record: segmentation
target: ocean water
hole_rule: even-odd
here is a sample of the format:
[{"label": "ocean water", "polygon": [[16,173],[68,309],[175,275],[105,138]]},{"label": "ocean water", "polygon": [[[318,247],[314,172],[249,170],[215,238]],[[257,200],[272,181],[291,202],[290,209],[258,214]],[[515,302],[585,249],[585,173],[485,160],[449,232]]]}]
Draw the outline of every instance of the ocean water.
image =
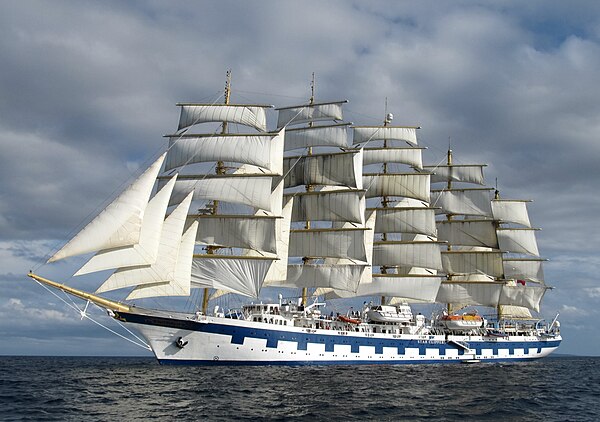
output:
[{"label": "ocean water", "polygon": [[532,362],[461,365],[433,365],[290,367],[196,367],[160,366],[153,358],[12,357],[0,356],[0,421],[143,421],[152,420],[171,421],[305,420],[318,421],[374,420],[509,421],[600,421],[600,358],[572,357],[554,357]]}]

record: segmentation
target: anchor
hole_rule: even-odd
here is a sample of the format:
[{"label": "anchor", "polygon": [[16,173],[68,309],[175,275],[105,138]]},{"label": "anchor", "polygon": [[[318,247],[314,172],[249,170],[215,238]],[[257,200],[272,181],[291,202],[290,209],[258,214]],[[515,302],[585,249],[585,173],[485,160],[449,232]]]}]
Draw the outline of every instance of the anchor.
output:
[{"label": "anchor", "polygon": [[183,339],[184,338],[180,337],[176,340],[175,344],[178,348],[183,349],[188,343],[188,341],[183,341]]}]

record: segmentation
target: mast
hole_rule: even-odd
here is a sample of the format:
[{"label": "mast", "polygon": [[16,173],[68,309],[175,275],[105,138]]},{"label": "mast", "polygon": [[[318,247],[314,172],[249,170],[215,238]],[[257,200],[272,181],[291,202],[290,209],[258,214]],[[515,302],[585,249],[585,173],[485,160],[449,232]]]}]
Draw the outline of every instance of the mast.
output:
[{"label": "mast", "polygon": [[[385,122],[376,126],[353,126],[354,133],[353,144],[363,151],[363,166],[376,165],[381,169],[376,173],[363,173],[363,185],[367,190],[366,197],[379,200],[376,207],[367,209],[366,216],[374,217],[373,231],[380,237],[373,244],[371,251],[371,275],[369,279],[362,281],[355,292],[334,291],[327,295],[332,298],[338,297],[379,296],[385,304],[387,297],[404,301],[434,302],[441,279],[436,272],[442,269],[439,242],[433,239],[436,235],[434,208],[430,207],[430,173],[422,171],[422,148],[418,146],[416,132],[419,126],[390,126],[393,116],[387,112]],[[390,171],[390,163],[408,166],[410,171]]]},{"label": "mast", "polygon": [[[198,227],[195,243],[204,247],[205,254],[194,254],[191,263],[191,288],[203,289],[202,310],[206,314],[210,289],[253,297],[257,297],[279,253],[276,235],[282,211],[282,190],[273,184],[274,180],[279,180],[283,174],[283,159],[284,129],[277,132],[267,132],[265,109],[273,107],[269,105],[231,103],[231,71],[227,71],[224,102],[219,104],[179,103],[181,111],[178,133],[167,135],[170,139],[166,170],[170,172],[190,166],[179,178],[171,203],[177,203],[182,192],[193,192],[194,200],[206,201],[206,208],[188,214],[186,224],[194,223]],[[189,127],[205,123],[218,123],[222,125],[220,134],[208,133],[186,133]],[[231,123],[251,128],[256,132],[231,134],[228,129]],[[231,214],[221,214],[222,202],[232,207]],[[209,169],[208,164],[214,165],[214,172]],[[197,169],[201,174],[189,174]],[[226,253],[215,252],[226,249]]]},{"label": "mast", "polygon": [[[535,229],[530,227],[523,201],[501,200],[497,188],[492,201],[489,193],[495,189],[486,187],[469,188],[455,187],[454,182],[485,185],[483,174],[484,164],[454,165],[450,149],[446,166],[423,166],[433,172],[432,183],[444,183],[444,189],[432,190],[436,203],[447,217],[437,221],[438,238],[448,242],[448,250],[441,253],[446,279],[440,287],[436,301],[448,304],[448,311],[468,305],[490,306],[502,316],[501,304],[536,309],[545,290],[544,286],[525,286],[525,282],[519,284],[516,279],[505,279],[509,262],[514,268],[514,276],[526,269],[535,278],[539,254],[533,233]],[[535,255],[535,259],[505,258],[507,253]],[[500,224],[513,222],[526,227],[505,227]]]},{"label": "mast", "polygon": [[[311,88],[311,95],[309,99],[309,106],[314,105],[315,83],[315,74],[316,73],[312,72],[312,78],[310,86]],[[303,286],[301,296],[301,302],[302,306],[306,306],[307,302],[308,292],[308,288]],[[312,184],[306,184],[305,187],[306,192],[311,192],[314,190]],[[312,155],[312,146],[308,146],[307,153],[308,156]],[[308,231],[310,228],[310,221],[305,221],[305,227]],[[306,264],[310,261],[308,257],[303,257],[303,263]],[[313,121],[308,122],[308,127],[313,127]]]},{"label": "mast", "polygon": [[[231,83],[231,69],[228,69],[226,73],[226,80],[224,92],[224,104],[226,105],[230,104]],[[206,315],[207,314],[209,298],[210,289],[206,287],[203,292],[202,313]],[[225,173],[225,169],[224,162],[220,160],[217,163],[215,170],[216,174],[221,175]],[[216,216],[218,209],[219,200],[214,200],[213,205],[211,209],[211,214]],[[221,134],[227,134],[227,123],[226,121],[222,123],[222,129]],[[214,254],[215,248],[211,246],[207,246],[207,254]]]},{"label": "mast", "polygon": [[[488,249],[497,247],[493,223],[487,219],[491,217],[491,210],[489,204],[488,188],[464,188],[456,187],[454,182],[484,185],[482,165],[478,164],[459,165],[454,163],[453,152],[449,144],[445,165],[431,166],[423,166],[434,173],[431,183],[444,183],[444,189],[432,190],[435,203],[441,207],[445,218],[437,221],[439,239],[447,242],[446,251],[441,253],[446,279],[440,287],[439,302],[446,303],[448,315],[464,303],[454,301],[455,290],[468,289],[484,282],[479,276],[490,282],[483,274],[497,273],[500,255]],[[476,221],[472,216],[480,216]]]},{"label": "mast", "polygon": [[[450,137],[449,140],[449,147],[447,151],[447,166],[450,168],[452,165],[452,151],[450,147]],[[450,190],[452,189],[452,182],[450,178],[448,178],[447,185],[447,189]],[[447,312],[449,316],[452,312],[452,307],[450,303],[448,303],[447,306]],[[451,213],[446,215],[447,221],[451,221],[452,217]],[[447,245],[447,250],[450,251],[452,250],[452,246],[449,242]],[[452,276],[451,274],[447,274],[447,278],[448,280],[452,280]]]},{"label": "mast", "polygon": [[304,104],[278,108],[278,127],[286,130],[284,151],[289,152],[284,158],[284,198],[293,200],[289,241],[287,273],[278,280],[269,281],[269,285],[296,289],[302,291],[300,302],[306,304],[309,288],[336,288],[354,292],[367,268],[367,248],[365,243],[368,230],[364,224],[365,191],[362,187],[362,151],[350,148],[348,144],[347,128],[350,123],[344,123],[342,106],[347,100],[319,102],[315,99],[315,84],[313,75],[310,99]]},{"label": "mast", "polygon": [[[506,317],[532,319],[530,309],[539,310],[539,304],[545,292],[548,288],[545,283],[542,268],[542,263],[546,259],[540,258],[534,234],[536,229],[531,227],[526,206],[527,200],[519,200],[501,199],[496,180],[496,186],[494,198],[491,202],[492,212],[498,238],[498,247],[503,252],[502,261],[502,280],[504,281],[503,294],[496,307],[498,320]],[[531,255],[526,258],[521,255]]]},{"label": "mast", "polygon": [[[502,315],[502,306],[499,302],[496,308],[497,313],[496,318],[497,316],[497,321],[500,322]],[[494,200],[499,200],[500,198],[500,193],[498,189],[497,177],[496,180],[494,195]],[[496,226],[496,230],[499,226],[499,223],[497,222],[495,224]],[[502,275],[502,279],[505,279],[505,275],[503,273]]]},{"label": "mast", "polygon": [[[384,112],[385,116],[383,124],[386,128],[393,118],[393,116],[390,112],[388,115],[388,101],[386,96],[385,101],[385,108]],[[387,208],[389,203],[387,195],[383,195],[382,198],[382,207]],[[387,174],[387,170],[388,163],[384,161],[383,166],[383,173]],[[388,146],[388,142],[387,137],[383,141],[383,146],[385,150]],[[381,274],[386,274],[387,270],[385,266],[381,266]],[[385,241],[387,240],[387,234],[385,231],[382,235],[382,240]],[[381,295],[381,305],[385,305],[385,296]]]}]

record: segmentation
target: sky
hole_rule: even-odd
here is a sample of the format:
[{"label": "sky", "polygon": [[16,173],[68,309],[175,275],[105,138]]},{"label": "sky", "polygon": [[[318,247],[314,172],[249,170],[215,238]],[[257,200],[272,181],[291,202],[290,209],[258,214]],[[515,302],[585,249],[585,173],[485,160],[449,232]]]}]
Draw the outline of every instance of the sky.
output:
[{"label": "sky", "polygon": [[[485,170],[488,185],[497,183],[504,198],[534,199],[528,206],[533,225],[544,229],[537,233],[540,253],[549,260],[545,266],[546,283],[556,288],[546,294],[541,315],[550,320],[559,312],[564,340],[559,353],[600,355],[600,283],[597,278],[600,263],[599,196],[600,164],[600,3],[593,1],[294,1],[0,1],[0,348],[0,354],[55,355],[121,355],[150,354],[84,318],[63,302],[64,296],[55,297],[25,276],[31,268],[45,277],[94,291],[101,279],[79,282],[71,276],[83,262],[76,259],[42,266],[48,254],[67,240],[166,145],[163,135],[175,131],[178,118],[176,103],[212,101],[223,91],[226,69],[232,69],[232,101],[286,106],[308,101],[312,72],[316,75],[317,100],[349,99],[344,118],[357,124],[380,124],[386,108],[395,115],[394,124],[420,125],[419,143],[428,148],[423,158],[432,165],[442,160],[450,142],[456,163],[489,163]],[[89,309],[97,321],[114,328],[98,309]]]}]

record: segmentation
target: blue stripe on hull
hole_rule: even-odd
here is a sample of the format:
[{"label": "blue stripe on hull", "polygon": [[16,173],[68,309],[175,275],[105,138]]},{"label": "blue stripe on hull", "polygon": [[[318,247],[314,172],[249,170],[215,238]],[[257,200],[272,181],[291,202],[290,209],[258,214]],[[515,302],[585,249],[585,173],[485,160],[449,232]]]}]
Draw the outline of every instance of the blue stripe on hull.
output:
[{"label": "blue stripe on hull", "polygon": [[[235,326],[211,322],[209,323],[128,313],[118,313],[117,317],[123,321],[144,325],[159,326],[220,335],[229,336],[231,344],[243,345],[246,338],[266,340],[266,347],[277,349],[279,341],[296,342],[298,351],[306,351],[309,343],[314,344],[325,344],[325,352],[334,352],[334,345],[349,345],[352,353],[359,353],[360,346],[370,346],[375,348],[375,355],[383,355],[383,347],[396,348],[398,355],[405,355],[406,348],[419,349],[419,356],[427,356],[427,349],[436,349],[440,356],[445,356],[448,350],[458,350],[458,355],[462,356],[466,353],[462,348],[431,336],[427,339],[374,338],[352,336],[353,332],[349,332],[345,335],[285,331],[275,328],[269,329]],[[536,350],[539,354],[542,348],[559,347],[560,340],[510,342],[478,341],[469,341],[469,347],[480,357],[484,349],[491,350],[493,356],[499,356],[499,350],[508,350],[509,356],[513,356],[516,349],[523,349],[525,354],[529,354],[529,350]],[[257,361],[244,362],[230,361],[223,362],[217,361],[184,361],[183,362],[205,365],[225,364],[229,365],[242,364],[265,364],[304,365],[341,364],[346,363],[361,364],[362,361],[336,361],[324,362],[320,361],[276,362],[270,361],[262,363]],[[424,361],[419,359],[415,361],[379,361],[375,363],[447,363],[453,360],[446,360]],[[489,359],[494,362],[504,360],[514,361],[519,359],[513,357]],[[178,360],[168,360],[160,363],[182,363]],[[366,364],[374,364],[375,360],[362,362]]]},{"label": "blue stripe on hull", "polygon": [[[168,359],[158,359],[160,365],[181,365],[188,366],[192,365],[199,366],[318,366],[341,365],[378,365],[385,364],[389,365],[434,364],[458,364],[465,363],[465,361],[456,359],[450,360],[367,360],[352,361],[344,360],[320,361],[246,361],[224,360],[190,360]],[[503,358],[501,359],[477,359],[482,363],[494,363],[528,361],[536,360],[540,358]]]}]

